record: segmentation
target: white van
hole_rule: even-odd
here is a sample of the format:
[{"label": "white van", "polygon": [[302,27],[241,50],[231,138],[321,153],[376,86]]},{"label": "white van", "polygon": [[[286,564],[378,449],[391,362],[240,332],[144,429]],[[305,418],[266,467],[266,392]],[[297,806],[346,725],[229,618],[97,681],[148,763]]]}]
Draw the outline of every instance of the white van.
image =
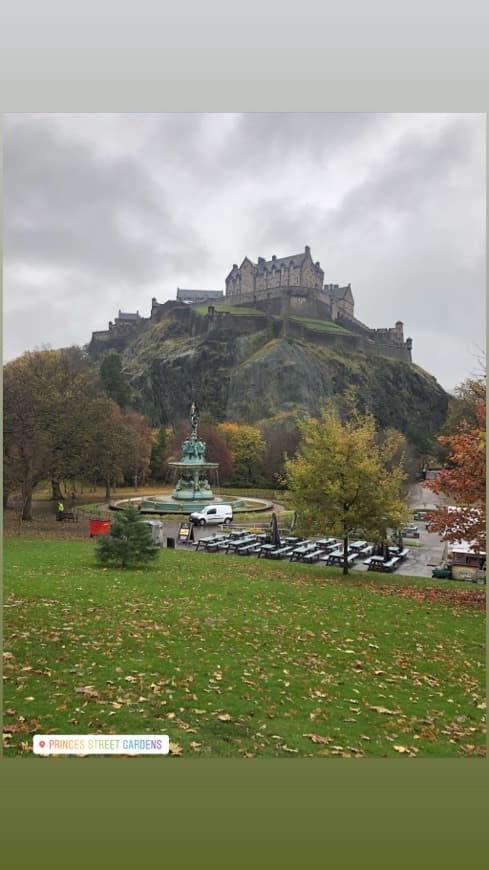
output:
[{"label": "white van", "polygon": [[233,516],[232,506],[228,504],[216,504],[203,507],[201,511],[190,513],[190,519],[194,524],[198,524],[203,526],[207,524],[218,524],[223,523],[228,524],[232,522]]}]

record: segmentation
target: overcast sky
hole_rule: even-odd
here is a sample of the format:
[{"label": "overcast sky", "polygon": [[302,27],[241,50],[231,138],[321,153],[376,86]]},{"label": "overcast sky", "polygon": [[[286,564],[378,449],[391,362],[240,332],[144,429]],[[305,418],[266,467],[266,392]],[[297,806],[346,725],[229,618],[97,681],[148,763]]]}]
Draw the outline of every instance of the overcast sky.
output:
[{"label": "overcast sky", "polygon": [[485,114],[410,114],[302,113],[204,114],[12,114],[4,116],[4,361],[8,361],[29,349],[87,344],[93,330],[105,329],[121,309],[149,316],[153,295],[161,302],[176,298],[176,288],[222,289],[233,263],[295,254],[310,246],[313,259],[321,263],[327,283],[352,284],[356,316],[370,327],[386,327],[403,320],[405,335],[413,337],[413,361],[434,375],[448,391],[479,370],[485,346]]}]

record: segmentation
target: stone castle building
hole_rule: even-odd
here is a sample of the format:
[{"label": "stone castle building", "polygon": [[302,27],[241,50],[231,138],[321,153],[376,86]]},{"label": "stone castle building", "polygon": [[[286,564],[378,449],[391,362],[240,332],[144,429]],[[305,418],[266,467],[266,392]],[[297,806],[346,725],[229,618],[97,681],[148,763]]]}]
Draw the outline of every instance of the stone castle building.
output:
[{"label": "stone castle building", "polygon": [[[226,279],[226,297],[235,304],[254,305],[279,299],[291,308],[302,308],[304,313],[309,313],[314,316],[322,315],[335,320],[338,315],[354,318],[354,302],[350,284],[342,288],[337,284],[324,284],[324,273],[319,261],[313,262],[309,246],[305,246],[304,252],[287,257],[277,258],[274,254],[269,261],[259,256],[256,264],[246,256],[240,266],[234,264]],[[320,303],[324,310],[319,309],[316,303]]]},{"label": "stone castle building", "polygon": [[[97,355],[111,348],[116,349],[122,348],[131,334],[145,323],[158,321],[165,316],[179,317],[177,310],[188,309],[187,314],[196,306],[208,302],[207,330],[223,329],[230,334],[237,330],[258,328],[257,311],[263,313],[263,323],[278,317],[283,319],[283,334],[331,345],[340,343],[346,349],[387,355],[411,363],[412,338],[404,339],[402,322],[398,321],[393,328],[372,329],[357,319],[354,313],[354,298],[350,284],[343,286],[324,282],[324,273],[319,261],[313,262],[310,247],[306,245],[302,253],[278,258],[275,254],[268,261],[259,256],[255,264],[246,256],[239,267],[235,263],[225,280],[225,294],[220,290],[201,290],[177,288],[176,301],[160,303],[153,296],[150,317],[142,318],[138,313],[120,312],[114,323],[110,322],[108,330],[93,333],[89,348]],[[237,317],[225,309],[219,311],[219,303],[225,301],[233,306],[243,306],[243,316],[248,308],[254,309],[255,317]],[[319,333],[311,321],[317,320],[326,322]],[[278,329],[276,321],[272,329]],[[327,322],[332,327],[328,332]]]},{"label": "stone castle building", "polygon": [[411,362],[412,338],[404,341],[402,321],[398,321],[393,328],[371,329],[354,317],[354,300],[351,285],[324,284],[324,273],[319,261],[313,262],[310,247],[306,245],[303,253],[280,258],[273,255],[269,261],[259,256],[255,264],[246,256],[240,266],[234,264],[225,281],[227,299],[233,304],[255,308],[281,315],[299,315],[332,322],[337,324],[363,340],[357,346],[375,353],[383,353]]},{"label": "stone castle building", "polygon": [[209,290],[189,289],[185,289],[177,287],[177,293],[176,297],[177,301],[187,304],[201,304],[209,301],[223,299],[224,295],[222,290],[215,291]]}]

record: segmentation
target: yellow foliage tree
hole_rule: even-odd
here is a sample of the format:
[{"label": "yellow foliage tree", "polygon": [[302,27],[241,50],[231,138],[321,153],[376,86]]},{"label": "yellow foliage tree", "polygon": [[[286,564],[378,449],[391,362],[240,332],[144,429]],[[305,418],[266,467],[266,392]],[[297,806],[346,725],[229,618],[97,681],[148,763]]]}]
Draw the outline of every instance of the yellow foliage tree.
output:
[{"label": "yellow foliage tree", "polygon": [[226,422],[218,425],[218,430],[223,436],[231,451],[234,470],[233,482],[242,486],[252,486],[263,481],[263,462],[266,445],[260,430],[253,426],[231,422]]},{"label": "yellow foliage tree", "polygon": [[297,511],[299,528],[307,534],[323,534],[326,528],[331,534],[342,538],[344,546],[343,574],[348,574],[348,543],[352,533],[360,533],[375,540],[385,540],[388,528],[398,529],[406,512],[400,496],[404,474],[402,460],[396,463],[393,458],[398,450],[401,437],[398,433],[390,432],[382,439],[378,439],[373,418],[356,416],[348,422],[342,423],[332,409],[325,408],[320,419],[309,418],[299,423],[302,439],[297,456],[286,463],[287,482]]}]

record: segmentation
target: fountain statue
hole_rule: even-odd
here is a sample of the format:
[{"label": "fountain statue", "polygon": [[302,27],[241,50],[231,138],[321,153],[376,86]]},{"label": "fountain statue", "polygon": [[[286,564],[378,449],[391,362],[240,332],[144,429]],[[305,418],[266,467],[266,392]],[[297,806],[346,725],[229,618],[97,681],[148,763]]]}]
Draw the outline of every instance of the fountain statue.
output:
[{"label": "fountain statue", "polygon": [[199,500],[209,501],[214,498],[208,479],[207,472],[218,468],[218,463],[206,462],[205,457],[205,443],[198,436],[198,429],[199,413],[196,403],[192,402],[190,412],[191,428],[191,435],[185,439],[182,445],[182,459],[178,462],[170,462],[169,465],[177,470],[180,476],[171,497],[180,501]]},{"label": "fountain statue", "polygon": [[[209,481],[209,472],[214,472],[217,481],[218,462],[207,462],[205,457],[206,447],[205,442],[200,439],[198,433],[199,412],[196,403],[192,402],[190,410],[191,431],[182,444],[182,457],[180,461],[174,461],[167,463],[177,471],[178,479],[171,495],[158,495],[133,499],[142,513],[153,514],[189,514],[196,510],[212,504],[232,504],[234,510],[265,510],[271,508],[272,504],[259,499],[251,499],[240,496],[227,496],[225,502],[218,496],[214,496]],[[122,509],[128,504],[126,499],[114,504],[114,509]]]}]

